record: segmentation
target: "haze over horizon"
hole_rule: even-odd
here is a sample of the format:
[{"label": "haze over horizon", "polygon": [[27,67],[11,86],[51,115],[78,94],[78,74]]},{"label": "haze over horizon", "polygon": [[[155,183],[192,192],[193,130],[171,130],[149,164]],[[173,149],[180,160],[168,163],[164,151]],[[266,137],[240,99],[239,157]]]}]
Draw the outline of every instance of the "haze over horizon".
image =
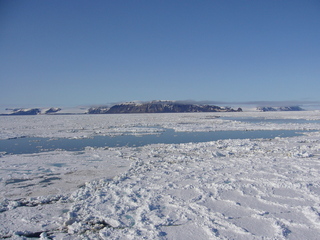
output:
[{"label": "haze over horizon", "polygon": [[320,45],[320,2],[315,0],[305,1],[300,0],[286,1],[247,1],[241,0],[219,1],[126,1],[96,1],[74,0],[64,1],[18,0],[14,1],[4,0],[0,2],[0,106],[64,106],[95,105],[136,100],[147,101],[161,99],[176,100],[191,99],[196,102],[229,103],[302,103],[315,104],[320,102]]}]

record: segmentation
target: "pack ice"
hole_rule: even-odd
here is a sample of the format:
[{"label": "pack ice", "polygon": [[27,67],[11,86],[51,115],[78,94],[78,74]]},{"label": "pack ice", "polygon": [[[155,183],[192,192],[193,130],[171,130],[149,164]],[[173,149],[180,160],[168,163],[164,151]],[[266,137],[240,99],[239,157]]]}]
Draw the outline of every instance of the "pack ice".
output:
[{"label": "pack ice", "polygon": [[[1,154],[1,173],[0,238],[19,239],[37,238],[44,239],[319,239],[320,230],[320,126],[316,123],[290,123],[286,124],[242,122],[217,118],[214,113],[194,113],[192,114],[164,114],[71,116],[1,117],[1,138],[28,136],[81,138],[90,136],[129,133],[133,134],[154,133],[154,128],[170,128],[181,131],[250,130],[283,129],[306,130],[317,130],[297,137],[266,139],[246,139],[222,140],[199,143],[169,144],[156,144],[139,147],[99,148],[87,148],[79,152],[56,151],[33,154],[11,155]],[[320,120],[320,112],[305,112],[290,113],[218,113],[226,117],[243,116],[285,119],[297,119]]]}]

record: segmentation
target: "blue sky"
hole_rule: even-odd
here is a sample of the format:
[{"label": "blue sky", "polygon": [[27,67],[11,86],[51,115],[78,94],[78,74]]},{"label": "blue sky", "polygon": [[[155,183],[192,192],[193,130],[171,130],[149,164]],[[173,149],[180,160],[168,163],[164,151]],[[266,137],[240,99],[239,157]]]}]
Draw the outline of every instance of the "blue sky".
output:
[{"label": "blue sky", "polygon": [[0,105],[15,106],[69,106],[102,104],[135,100],[187,100],[221,102],[280,101],[320,101],[320,0],[287,0],[214,0],[208,1],[170,0],[119,0],[115,1],[101,0],[90,1],[86,0],[0,0]]}]

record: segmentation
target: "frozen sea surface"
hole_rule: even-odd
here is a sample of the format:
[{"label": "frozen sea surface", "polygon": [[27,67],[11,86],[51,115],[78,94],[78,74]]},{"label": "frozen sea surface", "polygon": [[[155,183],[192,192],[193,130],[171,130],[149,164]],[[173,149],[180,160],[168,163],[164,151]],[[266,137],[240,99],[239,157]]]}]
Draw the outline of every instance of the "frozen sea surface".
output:
[{"label": "frozen sea surface", "polygon": [[[139,147],[102,148],[97,149],[89,148],[78,152],[56,151],[33,154],[9,155],[1,155],[0,184],[1,197],[0,210],[0,238],[23,239],[34,237],[45,239],[319,239],[320,232],[320,131],[314,131],[298,137],[267,139],[245,139],[223,140],[199,143],[169,144],[155,144]],[[141,126],[150,128],[149,132],[156,131],[152,127],[171,128],[177,131],[248,130],[273,130],[278,129],[297,130],[320,129],[318,123],[251,123],[215,118],[216,114],[157,114],[97,116],[45,116],[0,118],[2,139],[25,136],[78,138],[99,135],[120,134],[130,131],[134,134],[140,133]],[[242,117],[261,117],[273,119],[295,119],[318,120],[320,116],[319,112],[295,112],[293,113],[240,113]],[[234,117],[233,113],[227,113],[221,117]]]},{"label": "frozen sea surface", "polygon": [[[196,132],[225,131],[236,130],[240,131],[261,130],[307,130],[320,129],[320,113],[316,111],[303,112],[279,112],[277,113],[265,112],[207,113],[201,113],[137,114],[131,114],[123,115],[119,114],[91,115],[47,115],[25,116],[0,116],[0,139],[5,139],[27,137],[62,138],[85,138],[104,135],[113,136],[127,134],[137,135],[154,134],[160,133],[165,129],[173,129],[177,132]],[[265,121],[254,122],[240,121],[239,119],[249,118],[265,119]],[[280,124],[277,122],[270,122],[270,119],[287,119],[286,124]]]}]

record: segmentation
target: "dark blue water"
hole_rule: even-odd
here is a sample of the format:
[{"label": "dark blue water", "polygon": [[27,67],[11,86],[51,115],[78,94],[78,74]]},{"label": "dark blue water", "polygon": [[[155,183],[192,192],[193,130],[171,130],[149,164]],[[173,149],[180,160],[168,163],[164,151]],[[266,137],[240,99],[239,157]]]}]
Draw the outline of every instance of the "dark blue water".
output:
[{"label": "dark blue water", "polygon": [[108,136],[97,136],[92,138],[82,139],[67,139],[61,138],[57,139],[43,138],[38,138],[34,137],[30,138],[21,138],[5,140],[0,140],[0,152],[5,152],[8,154],[22,154],[35,153],[60,149],[70,151],[79,151],[84,150],[85,147],[123,147],[121,146],[136,147],[151,144],[163,143],[168,144],[174,144],[194,142],[195,143],[213,141],[224,139],[249,139],[264,138],[287,137],[297,136],[306,131],[288,130],[271,130],[249,131],[227,131],[205,132],[176,132],[171,129],[169,129],[162,133],[154,135],[144,135],[140,136],[126,135],[112,137]]}]

